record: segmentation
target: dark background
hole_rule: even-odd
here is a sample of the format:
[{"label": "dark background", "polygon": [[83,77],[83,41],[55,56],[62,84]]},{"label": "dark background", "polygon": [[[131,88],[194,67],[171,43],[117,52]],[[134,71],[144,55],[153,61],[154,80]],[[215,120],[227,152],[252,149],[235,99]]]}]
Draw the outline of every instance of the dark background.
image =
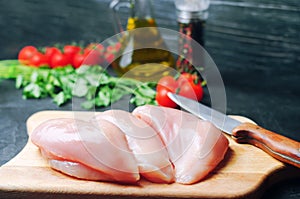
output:
[{"label": "dark background", "polygon": [[[251,118],[259,124],[278,133],[300,141],[300,102],[300,0],[221,0],[219,1],[211,1],[205,32],[205,47],[220,70],[225,86],[227,98],[227,113],[241,115]],[[114,35],[112,20],[108,8],[109,0],[62,0],[58,1],[40,0],[0,0],[0,59],[15,59],[20,48],[26,45],[44,46],[59,43],[68,43],[76,41],[93,42],[99,42]],[[48,99],[22,101],[21,91],[15,89],[13,80],[0,81],[0,165],[4,164],[19,152],[24,146],[27,139],[25,121],[32,113],[47,109],[72,110],[71,103],[59,108]],[[160,27],[178,30],[174,5],[172,0],[154,0],[154,9],[157,22]],[[299,179],[285,181],[275,185],[269,189],[263,198],[300,198],[300,184]]]}]

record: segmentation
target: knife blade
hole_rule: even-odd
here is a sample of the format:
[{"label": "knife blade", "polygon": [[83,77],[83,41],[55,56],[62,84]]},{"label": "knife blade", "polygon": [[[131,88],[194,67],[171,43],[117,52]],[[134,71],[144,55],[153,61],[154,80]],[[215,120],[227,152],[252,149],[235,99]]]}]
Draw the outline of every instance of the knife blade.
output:
[{"label": "knife blade", "polygon": [[225,114],[213,109],[198,102],[194,100],[169,92],[168,97],[178,105],[187,111],[200,118],[204,120],[208,121],[212,123],[218,128],[224,132],[230,135],[236,142],[241,143],[247,143],[257,147],[261,149],[266,152],[273,157],[285,163],[287,163],[300,168],[300,142],[291,139],[273,132],[254,124],[245,122],[246,123],[241,122],[230,117]]}]

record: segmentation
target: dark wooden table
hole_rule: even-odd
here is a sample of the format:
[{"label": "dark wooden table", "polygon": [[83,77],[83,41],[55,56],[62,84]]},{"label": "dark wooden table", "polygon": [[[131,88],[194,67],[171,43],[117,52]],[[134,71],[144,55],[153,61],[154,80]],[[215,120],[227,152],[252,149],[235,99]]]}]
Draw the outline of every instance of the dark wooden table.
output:
[{"label": "dark wooden table", "polygon": [[[205,47],[219,68],[225,85],[227,100],[227,113],[241,115],[251,118],[261,125],[278,133],[300,141],[299,124],[300,112],[300,6],[298,0],[229,0],[227,1],[211,1],[205,32]],[[43,0],[17,0],[11,1],[0,0],[0,59],[15,59],[19,49],[25,45],[43,46],[58,43],[69,43],[73,41],[100,42],[114,34],[111,18],[108,11],[109,0],[90,0],[86,1],[72,0],[51,1]],[[27,140],[25,121],[31,114],[43,110],[73,110],[70,103],[62,107],[58,107],[52,103],[51,99],[33,100],[23,100],[21,91],[15,89],[13,80],[0,81],[0,166],[8,161],[18,153],[24,146]],[[269,188],[262,198],[287,199],[300,199],[300,179],[292,179],[276,184]],[[154,0],[155,15],[159,26],[174,30],[178,30],[173,0]]]}]

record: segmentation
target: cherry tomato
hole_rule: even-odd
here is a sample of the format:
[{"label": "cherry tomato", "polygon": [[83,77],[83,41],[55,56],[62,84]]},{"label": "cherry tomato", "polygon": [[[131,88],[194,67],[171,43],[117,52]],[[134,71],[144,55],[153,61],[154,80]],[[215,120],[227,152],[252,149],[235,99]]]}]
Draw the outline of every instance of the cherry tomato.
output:
[{"label": "cherry tomato", "polygon": [[86,50],[87,51],[95,50],[101,54],[105,51],[103,50],[105,50],[103,45],[102,44],[92,43],[90,44],[84,49],[84,50],[86,54]]},{"label": "cherry tomato", "polygon": [[23,47],[20,51],[18,55],[18,59],[20,63],[25,64],[29,64],[29,59],[37,52],[38,52],[37,48],[36,48],[33,46],[27,46]]},{"label": "cherry tomato", "polygon": [[157,102],[160,106],[163,106],[173,108],[177,107],[177,104],[170,99],[167,95],[168,92],[172,92],[172,93],[176,92],[174,90],[162,87],[159,91],[158,90],[155,98]]},{"label": "cherry tomato", "polygon": [[120,42],[117,42],[114,46],[116,51],[119,51],[120,50],[122,46]]},{"label": "cherry tomato", "polygon": [[194,82],[198,81],[198,79],[197,75],[188,73],[182,73],[177,80],[178,86],[180,86],[187,82]]},{"label": "cherry tomato", "polygon": [[91,43],[84,49],[84,53],[86,57],[85,61],[84,59],[84,64],[89,65],[95,65],[103,63],[104,59],[104,50],[105,50],[103,45],[95,43]]},{"label": "cherry tomato", "polygon": [[156,89],[157,91],[156,95],[156,99],[159,105],[173,108],[177,107],[176,103],[171,100],[167,95],[168,92],[176,93],[182,96],[199,101],[203,98],[203,89],[201,85],[201,83],[198,79],[197,75],[189,74],[190,73],[185,73],[180,75],[178,79],[176,80],[171,76],[167,76],[163,77],[158,81]]},{"label": "cherry tomato", "polygon": [[47,60],[44,54],[40,53],[41,52],[36,52],[29,60],[29,65],[39,67],[43,65],[46,65],[47,64]]},{"label": "cherry tomato", "polygon": [[179,95],[192,99],[199,101],[203,98],[203,89],[200,82],[197,84],[196,85],[193,81],[191,82],[186,82],[181,85],[179,89],[180,89],[178,93]]},{"label": "cherry tomato", "polygon": [[72,64],[74,68],[79,68],[82,64],[85,58],[85,55],[81,53],[77,53],[73,58]]},{"label": "cherry tomato", "polygon": [[79,52],[81,51],[81,48],[79,46],[71,45],[65,45],[63,49],[64,54],[68,60],[68,64],[72,64],[73,57]]},{"label": "cherry tomato", "polygon": [[198,84],[192,84],[192,87],[196,95],[196,99],[199,101],[201,101],[204,95],[203,87],[202,86],[200,81]]},{"label": "cherry tomato", "polygon": [[156,99],[157,103],[162,106],[174,108],[177,107],[177,104],[170,99],[167,95],[168,91],[169,92],[175,93],[177,88],[177,83],[173,77],[171,76],[167,76],[163,77],[158,81],[156,89],[157,90]]},{"label": "cherry tomato", "polygon": [[106,61],[106,62],[110,64],[111,63],[115,60],[115,55],[112,53],[106,52],[104,56],[104,57]]},{"label": "cherry tomato", "polygon": [[62,67],[67,65],[69,64],[69,60],[67,56],[64,54],[60,52],[56,52],[58,53],[53,54],[52,58],[51,56],[50,67],[53,68]]},{"label": "cherry tomato", "polygon": [[119,42],[116,43],[107,47],[106,50],[107,52],[112,53],[117,53],[121,48],[121,43]]},{"label": "cherry tomato", "polygon": [[113,53],[115,50],[113,46],[108,46],[106,49],[107,52]]},{"label": "cherry tomato", "polygon": [[163,88],[167,88],[175,91],[178,86],[178,85],[175,79],[171,76],[165,76],[163,77],[158,81],[156,89],[158,90],[156,91],[158,91]]},{"label": "cherry tomato", "polygon": [[89,49],[85,49],[85,53],[84,54],[85,58],[83,62],[83,64],[88,65],[95,65],[99,64],[103,62],[103,60],[102,56],[100,52],[94,49],[94,50]]},{"label": "cherry tomato", "polygon": [[46,47],[45,52],[45,56],[47,60],[47,62],[50,66],[50,62],[52,57],[55,53],[60,53],[60,50],[58,48],[54,47]]}]

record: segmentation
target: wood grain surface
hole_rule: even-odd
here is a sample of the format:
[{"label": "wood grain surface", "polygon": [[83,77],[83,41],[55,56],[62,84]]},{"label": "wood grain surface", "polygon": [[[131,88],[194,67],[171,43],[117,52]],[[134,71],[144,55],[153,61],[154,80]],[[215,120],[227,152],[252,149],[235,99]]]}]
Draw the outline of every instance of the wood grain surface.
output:
[{"label": "wood grain surface", "polygon": [[[30,134],[34,128],[44,121],[54,118],[74,118],[87,120],[97,114],[96,112],[47,111],[34,113],[27,121],[27,126],[29,137],[28,142],[22,151],[14,158],[0,168],[0,196],[4,198],[40,198],[44,196],[50,197],[69,198],[96,198],[101,196],[105,198],[211,198],[257,198],[262,195],[266,188],[276,182],[299,174],[295,168],[287,166],[271,157],[267,154],[259,149],[250,145],[244,145],[238,144],[229,138],[230,142],[230,147],[224,159],[213,172],[202,181],[193,185],[183,185],[175,183],[171,184],[156,184],[145,181],[140,181],[138,185],[125,185],[113,183],[81,180],[67,176],[51,169],[48,165],[46,161],[42,158],[38,149],[30,140]],[[249,119],[238,116],[233,116],[242,121],[250,121]]]}]

